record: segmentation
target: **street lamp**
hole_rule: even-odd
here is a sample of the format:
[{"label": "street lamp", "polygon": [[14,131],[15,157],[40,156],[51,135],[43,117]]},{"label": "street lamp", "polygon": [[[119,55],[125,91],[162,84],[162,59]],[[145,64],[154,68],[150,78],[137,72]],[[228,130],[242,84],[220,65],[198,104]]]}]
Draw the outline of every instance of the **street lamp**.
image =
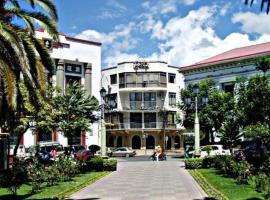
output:
[{"label": "street lamp", "polygon": [[[194,85],[193,88],[192,87],[194,93],[196,94],[195,99],[195,117],[194,124],[195,142],[195,156],[199,156],[200,154],[200,127],[198,113],[198,99],[199,87],[198,85]],[[191,105],[192,101],[191,97],[189,96],[187,97],[185,97],[185,102],[187,105]],[[202,97],[202,103],[204,104],[208,103],[208,98],[206,95]]]},{"label": "street lamp", "polygon": [[103,86],[100,91],[100,96],[101,96],[103,101],[101,105],[101,156],[104,157],[106,156],[106,131],[104,118],[105,106],[105,99],[107,95],[107,92],[105,88]]},{"label": "street lamp", "polygon": [[163,103],[162,112],[163,123],[162,121],[163,135],[164,142],[163,140],[164,153],[166,149],[166,138],[165,131],[167,120],[167,115],[165,107],[164,103],[165,105],[164,99],[162,99]]}]

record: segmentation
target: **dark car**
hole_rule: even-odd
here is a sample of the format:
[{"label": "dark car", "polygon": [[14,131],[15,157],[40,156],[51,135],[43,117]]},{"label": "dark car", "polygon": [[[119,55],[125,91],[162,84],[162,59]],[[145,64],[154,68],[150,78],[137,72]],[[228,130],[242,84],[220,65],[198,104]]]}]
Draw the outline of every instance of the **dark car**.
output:
[{"label": "dark car", "polygon": [[89,150],[82,150],[78,151],[75,155],[75,156],[77,160],[84,159],[89,159],[94,158],[94,154]]}]

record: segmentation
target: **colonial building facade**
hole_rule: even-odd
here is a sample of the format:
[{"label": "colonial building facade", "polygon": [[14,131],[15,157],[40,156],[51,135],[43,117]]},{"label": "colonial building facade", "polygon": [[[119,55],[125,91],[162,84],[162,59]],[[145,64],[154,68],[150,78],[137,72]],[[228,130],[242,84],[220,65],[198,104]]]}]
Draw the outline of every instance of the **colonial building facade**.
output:
[{"label": "colonial building facade", "polygon": [[209,78],[213,79],[216,83],[218,88],[226,92],[233,92],[235,86],[236,78],[239,77],[250,77],[263,72],[256,70],[255,61],[258,57],[266,55],[270,55],[270,42],[265,43],[238,48],[228,51],[207,59],[191,65],[179,68],[179,72],[183,74],[184,76],[185,85],[192,85],[197,83],[205,79]]},{"label": "colonial building facade", "polygon": [[[101,43],[80,39],[60,34],[59,35],[60,43],[53,42],[49,34],[40,29],[36,34],[38,38],[43,40],[50,52],[51,57],[55,60],[56,72],[53,78],[55,85],[63,89],[64,90],[69,82],[75,81],[81,83],[85,87],[87,95],[95,96],[100,101],[99,87],[100,89],[100,81],[101,73]],[[47,133],[43,132],[35,133],[31,130],[28,130],[21,141],[26,147],[37,144],[43,141],[53,141],[58,142],[65,146],[69,144],[68,138],[67,140],[60,131],[54,129],[53,133]],[[79,132],[73,143],[83,145],[98,144],[98,140],[99,122],[95,122],[86,132]]]},{"label": "colonial building facade", "polygon": [[158,145],[167,147],[165,149],[178,149],[183,148],[182,128],[177,123],[176,119],[179,112],[177,105],[179,99],[180,89],[184,87],[182,75],[178,73],[178,68],[169,65],[165,62],[145,62],[123,62],[114,67],[102,70],[102,85],[109,93],[107,96],[109,109],[105,110],[106,134],[107,147],[115,147],[126,146],[135,149],[153,149]]}]

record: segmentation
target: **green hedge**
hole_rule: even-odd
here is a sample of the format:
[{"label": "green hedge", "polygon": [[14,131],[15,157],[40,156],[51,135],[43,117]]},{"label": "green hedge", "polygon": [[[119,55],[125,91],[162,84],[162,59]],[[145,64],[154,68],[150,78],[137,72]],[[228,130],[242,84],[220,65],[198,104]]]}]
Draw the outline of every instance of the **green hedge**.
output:
[{"label": "green hedge", "polygon": [[202,168],[203,159],[199,158],[192,158],[188,159],[185,159],[185,168],[188,169],[197,169]]}]

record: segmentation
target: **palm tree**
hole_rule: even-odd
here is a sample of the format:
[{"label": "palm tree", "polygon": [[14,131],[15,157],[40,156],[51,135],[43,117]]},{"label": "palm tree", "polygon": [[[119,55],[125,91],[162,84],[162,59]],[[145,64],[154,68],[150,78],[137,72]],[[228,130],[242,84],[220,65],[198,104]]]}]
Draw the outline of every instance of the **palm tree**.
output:
[{"label": "palm tree", "polygon": [[[43,42],[35,36],[35,28],[39,27],[45,29],[57,42],[58,40],[57,27],[56,22],[58,18],[56,9],[51,0],[0,0],[0,127],[6,127],[11,133],[20,125],[21,121],[20,119],[24,113],[24,106],[22,102],[23,98],[20,89],[20,82],[24,83],[31,97],[30,100],[34,105],[38,106],[36,91],[43,91],[46,79],[45,70],[47,70],[50,76],[54,70],[54,64]],[[19,139],[21,137],[21,133],[26,131],[20,131]],[[30,6],[25,6],[27,2]],[[21,127],[24,129],[28,127]]]},{"label": "palm tree", "polygon": [[[266,9],[267,15],[269,13],[270,9],[270,0],[261,0],[261,12],[266,4]],[[253,5],[254,1],[255,0],[245,0],[245,4],[247,5],[248,3],[251,7]]]}]

